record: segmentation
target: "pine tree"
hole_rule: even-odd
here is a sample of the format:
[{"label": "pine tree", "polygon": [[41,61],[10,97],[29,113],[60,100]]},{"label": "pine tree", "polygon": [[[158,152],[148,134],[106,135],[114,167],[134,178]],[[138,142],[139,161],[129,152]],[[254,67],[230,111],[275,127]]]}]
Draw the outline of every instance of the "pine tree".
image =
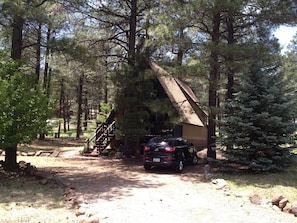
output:
[{"label": "pine tree", "polygon": [[[129,156],[136,152],[133,150],[138,146],[140,137],[144,136],[149,128],[149,123],[145,120],[149,120],[149,114],[145,105],[147,98],[152,90],[150,86],[145,84],[145,79],[143,69],[145,69],[144,67],[140,67],[135,64],[137,66],[125,66],[122,71],[117,73],[117,77],[118,79],[117,83],[119,87],[115,100],[116,106],[116,110],[121,112],[123,114],[118,119],[117,126],[117,130],[116,134],[118,138],[124,138],[124,152],[126,156]],[[118,78],[121,76],[123,78]]]},{"label": "pine tree", "polygon": [[[290,146],[294,144],[293,135],[296,129],[296,125],[294,122],[294,109],[292,97],[287,90],[282,74],[279,70],[279,64],[269,56],[263,56],[264,48],[258,49],[255,58],[250,64],[247,70],[241,75],[239,84],[233,99],[228,102],[226,106],[226,118],[222,121],[223,145],[227,147],[224,152],[229,161],[246,166],[252,170],[274,170],[279,169],[287,165],[290,158]],[[269,61],[264,60],[270,57]]]}]

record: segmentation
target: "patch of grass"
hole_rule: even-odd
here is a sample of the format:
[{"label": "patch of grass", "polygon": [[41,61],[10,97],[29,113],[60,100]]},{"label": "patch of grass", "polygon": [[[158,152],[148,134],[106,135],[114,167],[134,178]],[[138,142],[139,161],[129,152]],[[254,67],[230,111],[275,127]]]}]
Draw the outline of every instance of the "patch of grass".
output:
[{"label": "patch of grass", "polygon": [[[88,120],[87,123],[87,129],[85,130],[84,126],[84,122],[83,119],[81,123],[82,127],[82,133],[81,138],[87,138],[95,131],[96,127],[96,120]],[[65,132],[64,131],[63,124],[61,124],[60,138],[64,138],[67,137],[67,138],[71,137],[75,138],[76,136],[76,122],[71,121],[69,128],[70,129]],[[48,132],[48,138],[54,138],[56,133],[58,132],[58,123],[56,123],[57,121],[52,125],[52,129]]]},{"label": "patch of grass", "polygon": [[83,146],[85,142],[85,139],[78,139],[66,137],[62,138],[47,138],[44,140],[36,140],[30,144],[23,144],[18,146],[18,151],[23,152],[32,152],[43,151],[47,151],[51,152],[57,150],[67,150],[72,148],[75,147]]},{"label": "patch of grass", "polygon": [[53,185],[42,185],[37,182],[35,178],[12,175],[8,175],[1,171],[0,174],[0,192],[1,190],[0,202],[1,222],[10,222],[14,223],[23,222],[70,222],[70,219],[74,219],[73,211],[67,208],[66,204],[63,198],[63,190],[60,188]]},{"label": "patch of grass", "polygon": [[249,191],[254,194],[258,194],[261,198],[266,199],[271,199],[276,196],[281,195],[287,198],[291,202],[297,202],[297,160],[294,165],[286,170],[282,172],[268,173],[217,173],[216,177],[225,179],[228,183],[232,191],[236,192],[240,192]]}]

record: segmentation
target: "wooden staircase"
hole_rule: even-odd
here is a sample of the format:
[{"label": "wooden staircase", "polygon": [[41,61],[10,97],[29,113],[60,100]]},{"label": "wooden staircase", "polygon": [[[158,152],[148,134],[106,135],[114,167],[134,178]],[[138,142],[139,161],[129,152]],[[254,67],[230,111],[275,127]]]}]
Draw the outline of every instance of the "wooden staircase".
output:
[{"label": "wooden staircase", "polygon": [[[115,121],[110,122],[112,123],[103,123],[99,126],[98,126],[94,132],[94,134],[86,140],[86,150],[85,154],[92,153],[90,154],[97,155],[95,154],[100,155],[101,153],[109,144],[114,138],[115,137],[114,133],[115,127]],[[91,148],[90,144],[94,144],[92,148]]]}]

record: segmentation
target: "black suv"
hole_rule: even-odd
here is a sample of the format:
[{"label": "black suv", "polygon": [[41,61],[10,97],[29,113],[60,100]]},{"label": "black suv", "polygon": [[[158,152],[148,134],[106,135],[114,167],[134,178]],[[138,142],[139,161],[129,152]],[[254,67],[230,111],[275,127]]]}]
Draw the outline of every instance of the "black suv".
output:
[{"label": "black suv", "polygon": [[179,137],[171,137],[167,138],[161,137],[154,137],[148,141],[144,148],[144,154],[143,158],[145,170],[150,170],[152,166],[163,167],[173,167],[177,172],[181,172],[183,169],[185,164],[190,164],[197,165],[198,161],[197,151],[191,142],[190,144],[185,138]]}]

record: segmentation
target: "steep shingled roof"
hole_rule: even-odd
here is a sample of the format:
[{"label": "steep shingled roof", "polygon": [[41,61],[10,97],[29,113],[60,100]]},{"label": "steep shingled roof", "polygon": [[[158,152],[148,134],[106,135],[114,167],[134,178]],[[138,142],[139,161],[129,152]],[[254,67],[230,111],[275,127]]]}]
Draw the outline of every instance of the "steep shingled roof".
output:
[{"label": "steep shingled roof", "polygon": [[187,98],[191,98],[197,104],[198,100],[196,96],[189,86],[180,80],[171,76],[171,75],[159,66],[153,62],[150,62],[150,65],[153,71],[157,72],[157,77],[164,90],[172,103],[180,113],[182,117],[183,122],[186,123],[194,125],[203,127],[204,125],[203,123]]}]

